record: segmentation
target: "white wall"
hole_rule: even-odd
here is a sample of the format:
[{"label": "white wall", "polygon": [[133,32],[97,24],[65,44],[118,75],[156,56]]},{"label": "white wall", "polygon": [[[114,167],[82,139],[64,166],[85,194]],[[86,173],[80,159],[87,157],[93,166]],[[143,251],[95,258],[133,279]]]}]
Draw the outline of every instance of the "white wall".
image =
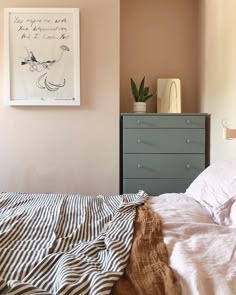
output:
[{"label": "white wall", "polygon": [[222,134],[222,120],[225,119],[228,121],[230,127],[236,129],[236,41],[236,0],[200,0],[200,29],[199,33],[200,39],[200,57],[199,62],[200,66],[199,73],[200,80],[199,87],[199,110],[202,112],[207,112],[211,114],[211,162],[220,159],[231,158],[236,157],[236,140],[224,140]]}]

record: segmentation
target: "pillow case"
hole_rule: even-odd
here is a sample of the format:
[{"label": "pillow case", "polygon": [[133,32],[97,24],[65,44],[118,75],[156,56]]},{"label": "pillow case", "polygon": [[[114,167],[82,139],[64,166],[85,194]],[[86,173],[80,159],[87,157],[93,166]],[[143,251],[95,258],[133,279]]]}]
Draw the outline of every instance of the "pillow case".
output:
[{"label": "pillow case", "polygon": [[194,199],[200,203],[204,206],[211,212],[213,216],[216,211],[218,211],[218,216],[221,207],[232,198],[236,197],[236,159],[231,160],[227,160],[217,161],[205,169],[190,185],[186,190],[185,195]]}]

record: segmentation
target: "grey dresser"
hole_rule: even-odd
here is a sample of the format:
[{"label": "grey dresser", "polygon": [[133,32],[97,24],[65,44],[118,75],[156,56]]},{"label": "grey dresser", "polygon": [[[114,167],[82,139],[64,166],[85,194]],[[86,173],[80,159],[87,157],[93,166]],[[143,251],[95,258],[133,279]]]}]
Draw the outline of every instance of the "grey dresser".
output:
[{"label": "grey dresser", "polygon": [[207,114],[142,114],[129,113],[121,115],[120,160],[120,193],[134,193],[141,189],[151,195],[157,195],[169,192],[184,192],[189,185],[200,173],[206,167],[208,162],[207,147]]}]

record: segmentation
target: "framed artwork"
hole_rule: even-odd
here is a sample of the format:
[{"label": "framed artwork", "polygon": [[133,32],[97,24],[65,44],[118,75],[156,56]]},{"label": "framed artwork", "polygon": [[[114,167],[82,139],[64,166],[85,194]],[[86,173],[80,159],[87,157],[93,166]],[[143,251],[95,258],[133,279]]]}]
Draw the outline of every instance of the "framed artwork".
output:
[{"label": "framed artwork", "polygon": [[167,79],[157,79],[157,112],[164,113],[181,113],[181,83],[180,79],[176,78],[171,78]]},{"label": "framed artwork", "polygon": [[79,8],[6,8],[4,12],[5,14],[5,51],[6,73],[6,96],[8,105],[38,105],[42,106],[55,105],[80,105],[80,55],[79,32]]}]

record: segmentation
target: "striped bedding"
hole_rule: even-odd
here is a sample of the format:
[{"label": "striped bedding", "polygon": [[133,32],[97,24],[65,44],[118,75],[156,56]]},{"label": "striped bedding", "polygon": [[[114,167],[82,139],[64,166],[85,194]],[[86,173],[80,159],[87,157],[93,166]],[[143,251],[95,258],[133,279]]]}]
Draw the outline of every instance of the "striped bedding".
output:
[{"label": "striped bedding", "polygon": [[137,194],[108,197],[102,196],[97,197],[59,194],[0,193],[0,294],[18,295],[23,294],[56,294],[60,295],[87,294],[110,294],[112,288],[122,275],[127,262],[132,244],[133,230],[133,224],[137,206],[143,204],[148,195],[141,191]]}]

